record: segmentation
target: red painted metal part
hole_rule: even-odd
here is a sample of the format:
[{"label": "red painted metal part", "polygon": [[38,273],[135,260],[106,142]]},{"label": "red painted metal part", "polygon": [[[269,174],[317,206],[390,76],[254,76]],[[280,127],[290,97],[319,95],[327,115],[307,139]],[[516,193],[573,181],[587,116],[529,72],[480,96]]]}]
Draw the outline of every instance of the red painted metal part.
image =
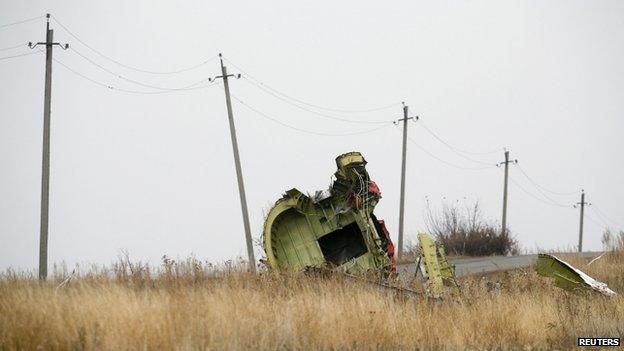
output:
[{"label": "red painted metal part", "polygon": [[375,182],[373,181],[369,181],[368,186],[368,192],[373,195],[379,197],[381,197],[381,192],[379,188]]},{"label": "red painted metal part", "polygon": [[384,220],[378,220],[379,225],[382,229],[383,233],[387,240],[387,253],[390,259],[391,263],[391,270],[394,274],[396,271],[396,259],[394,249],[394,245],[390,237],[389,231],[386,228]]}]

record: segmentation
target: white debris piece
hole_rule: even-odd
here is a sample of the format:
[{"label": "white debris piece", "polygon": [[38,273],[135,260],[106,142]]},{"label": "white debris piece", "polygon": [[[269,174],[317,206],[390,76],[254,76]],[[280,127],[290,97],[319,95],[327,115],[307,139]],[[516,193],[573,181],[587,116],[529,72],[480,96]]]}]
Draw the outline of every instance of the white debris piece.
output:
[{"label": "white debris piece", "polygon": [[618,295],[612,290],[604,283],[596,280],[586,274],[568,263],[556,257],[557,256],[549,255],[564,265],[575,271],[584,282],[594,290],[603,294],[607,296],[613,296]]}]

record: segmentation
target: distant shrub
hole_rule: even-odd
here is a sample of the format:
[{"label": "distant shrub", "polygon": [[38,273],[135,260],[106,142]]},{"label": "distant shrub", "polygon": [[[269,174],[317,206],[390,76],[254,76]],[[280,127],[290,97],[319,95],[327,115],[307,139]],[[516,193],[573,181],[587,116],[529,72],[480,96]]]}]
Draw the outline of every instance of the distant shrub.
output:
[{"label": "distant shrub", "polygon": [[508,228],[503,234],[500,228],[495,222],[484,219],[478,201],[474,205],[463,208],[453,205],[444,204],[441,211],[437,212],[432,211],[431,207],[427,206],[426,223],[429,233],[435,237],[437,241],[443,244],[447,253],[453,255],[481,256],[518,254],[518,243],[512,236]]}]

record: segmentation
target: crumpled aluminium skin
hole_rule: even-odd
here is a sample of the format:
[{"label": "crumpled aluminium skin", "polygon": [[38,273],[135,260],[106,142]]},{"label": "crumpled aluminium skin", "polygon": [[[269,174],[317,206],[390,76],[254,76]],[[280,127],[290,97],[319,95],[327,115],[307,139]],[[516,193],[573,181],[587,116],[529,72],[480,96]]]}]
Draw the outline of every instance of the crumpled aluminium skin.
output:
[{"label": "crumpled aluminium skin", "polygon": [[566,262],[552,255],[546,254],[539,254],[536,267],[537,273],[543,276],[554,278],[556,286],[566,290],[574,291],[591,290],[596,291],[606,296],[614,296],[617,294],[608,287],[605,283],[598,281]]},{"label": "crumpled aluminium skin", "polygon": [[376,218],[373,212],[376,205],[382,197],[379,188],[370,178],[365,166],[367,162],[359,152],[349,152],[336,157],[337,170],[334,174],[334,180],[328,190],[318,191],[309,196],[296,189],[288,190],[284,196],[276,202],[266,216],[262,240],[268,266],[273,269],[304,270],[308,268],[321,268],[328,267],[337,268],[348,273],[363,273],[371,271],[385,271],[391,273],[395,271],[394,247],[383,221]]}]

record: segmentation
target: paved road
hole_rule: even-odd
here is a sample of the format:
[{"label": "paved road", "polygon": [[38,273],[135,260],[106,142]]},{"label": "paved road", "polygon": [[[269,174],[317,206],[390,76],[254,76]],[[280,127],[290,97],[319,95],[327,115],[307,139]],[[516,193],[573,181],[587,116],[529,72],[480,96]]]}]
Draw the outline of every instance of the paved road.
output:
[{"label": "paved road", "polygon": [[[493,256],[474,258],[465,258],[449,259],[450,263],[455,266],[456,277],[465,276],[471,274],[488,273],[507,270],[529,266],[535,262],[537,258],[536,254],[529,255],[509,256]],[[405,264],[397,266],[397,270],[401,278],[405,281],[409,281],[414,275],[417,264]],[[575,255],[579,255],[583,258],[590,259],[599,256],[603,252],[585,252],[581,253],[569,253],[561,254],[566,256]],[[556,256],[559,254],[553,254]]]}]

